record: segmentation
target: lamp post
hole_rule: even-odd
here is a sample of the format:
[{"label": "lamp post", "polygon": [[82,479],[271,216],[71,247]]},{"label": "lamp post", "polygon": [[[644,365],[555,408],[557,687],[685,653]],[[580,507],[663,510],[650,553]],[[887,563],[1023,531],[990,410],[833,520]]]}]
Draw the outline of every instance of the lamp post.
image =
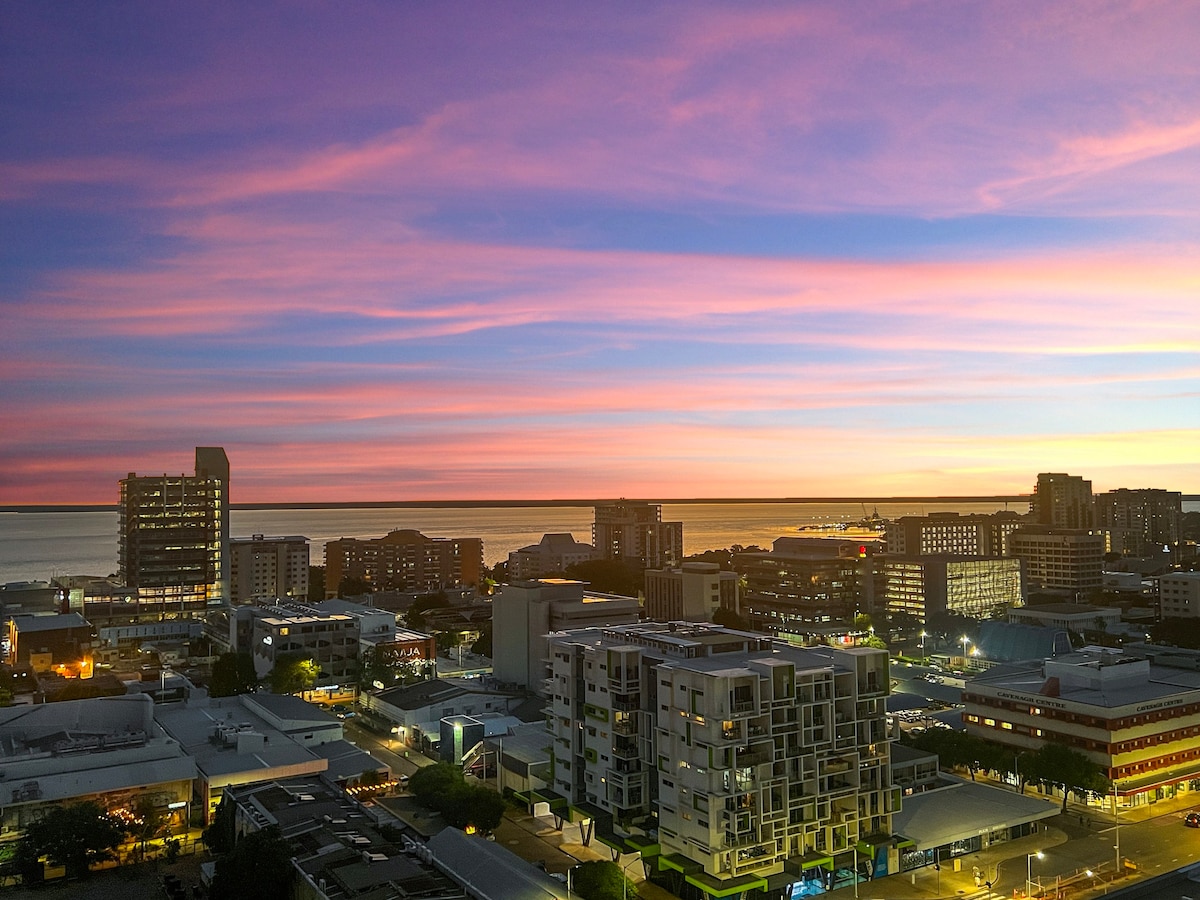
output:
[{"label": "lamp post", "polygon": [[1115,862],[1116,868],[1114,874],[1114,879],[1120,875],[1121,869],[1120,839],[1118,805],[1117,781],[1113,780],[1113,809],[1114,815],[1115,853]]},{"label": "lamp post", "polygon": [[1027,854],[1027,877],[1026,896],[1029,897],[1031,893],[1031,882],[1032,884],[1031,867],[1032,859],[1036,857],[1040,860],[1044,859],[1044,853],[1040,850],[1031,854]]},{"label": "lamp post", "polygon": [[970,642],[969,637],[964,635],[961,639],[963,646],[963,668],[966,669],[967,665],[967,657],[968,655],[967,646]]},{"label": "lamp post", "polygon": [[623,900],[628,900],[628,880],[626,876],[626,872],[629,867],[640,859],[640,852],[627,864],[621,866]]},{"label": "lamp post", "polygon": [[920,647],[921,655],[923,662],[925,659],[925,639],[927,636],[927,632],[924,630],[922,630],[919,635],[920,641]]},{"label": "lamp post", "polygon": [[859,878],[859,866],[857,852],[857,844],[855,844],[853,848],[854,857],[854,896],[856,900],[859,896],[858,892]]}]

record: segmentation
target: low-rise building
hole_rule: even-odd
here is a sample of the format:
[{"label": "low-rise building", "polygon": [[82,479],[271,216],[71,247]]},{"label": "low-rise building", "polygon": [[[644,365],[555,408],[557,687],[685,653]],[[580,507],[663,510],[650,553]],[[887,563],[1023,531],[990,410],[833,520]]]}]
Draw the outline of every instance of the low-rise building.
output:
[{"label": "low-rise building", "polygon": [[485,687],[477,679],[439,679],[435,678],[374,693],[363,694],[360,699],[362,706],[376,717],[390,723],[391,730],[401,744],[427,752],[436,748],[440,741],[441,719],[457,716],[485,717],[507,715],[525,700],[523,693],[493,690]]},{"label": "low-rise building", "polygon": [[36,673],[56,672],[69,677],[90,678],[93,672],[95,650],[99,644],[96,629],[77,612],[55,615],[15,615],[8,622],[8,662],[15,667],[28,666]]},{"label": "low-rise building", "polygon": [[680,567],[672,569],[649,569],[645,573],[646,618],[658,621],[711,621],[715,612],[722,607],[735,612],[740,606],[739,576],[731,571],[722,571],[718,564],[701,562],[684,562]]},{"label": "low-rise building", "polygon": [[[195,762],[196,772],[195,798],[207,824],[226,787],[263,783],[289,777],[304,776],[337,782],[354,776],[346,770],[377,771],[387,767],[344,740],[342,722],[318,707],[290,695],[250,694],[216,699],[194,694],[190,702],[157,707],[155,716],[164,729]],[[338,765],[331,770],[332,759],[338,759]],[[347,758],[357,752],[357,759],[352,762]]]},{"label": "low-rise building", "polygon": [[588,561],[594,558],[595,550],[592,545],[577,541],[571,533],[549,533],[542,536],[538,544],[530,545],[509,553],[507,576],[510,581],[528,580],[563,574],[569,566]]},{"label": "low-rise building", "polygon": [[1159,605],[1161,618],[1189,618],[1200,617],[1200,572],[1173,572],[1159,577],[1158,582]]},{"label": "low-rise building", "polygon": [[0,841],[19,837],[29,823],[42,817],[48,807],[94,800],[110,811],[129,811],[145,797],[161,810],[168,827],[177,832],[186,830],[197,771],[195,760],[156,723],[152,698],[140,694],[0,708]]},{"label": "low-rise building", "polygon": [[1091,606],[1087,604],[1065,603],[1054,603],[1010,609],[1007,620],[1014,623],[1033,624],[1065,630],[1075,633],[1082,633],[1088,631],[1105,631],[1121,622],[1121,610],[1116,608]]},{"label": "low-rise building", "polygon": [[1138,805],[1200,788],[1200,671],[1155,664],[1151,660],[1114,651],[1077,653],[998,669],[970,680],[963,691],[964,721],[968,733],[1010,748],[1014,753],[1035,750],[1048,740],[1067,745],[1095,762],[1114,785],[1123,805]]}]

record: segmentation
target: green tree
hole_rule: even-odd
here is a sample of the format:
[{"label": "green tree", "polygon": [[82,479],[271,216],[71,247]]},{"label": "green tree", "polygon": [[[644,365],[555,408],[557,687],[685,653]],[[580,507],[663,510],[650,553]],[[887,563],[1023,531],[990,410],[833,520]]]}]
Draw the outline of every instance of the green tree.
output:
[{"label": "green tree", "polygon": [[252,655],[247,652],[229,652],[223,654],[214,662],[209,692],[211,697],[224,697],[253,692],[258,682]]},{"label": "green tree", "polygon": [[624,873],[616,863],[606,860],[583,862],[575,868],[572,878],[572,889],[584,900],[622,900],[626,897],[637,897],[635,885],[627,879]]},{"label": "green tree", "polygon": [[1023,754],[1021,758],[1021,775],[1028,781],[1037,781],[1045,785],[1059,789],[1063,792],[1062,808],[1065,812],[1070,794],[1105,794],[1112,786],[1098,764],[1079,752],[1059,743],[1046,742],[1036,752]]},{"label": "green tree", "polygon": [[275,664],[268,676],[272,692],[279,694],[294,694],[311,689],[316,682],[320,668],[310,655],[299,652],[280,654],[276,659]]},{"label": "green tree", "polygon": [[149,796],[141,796],[136,802],[132,811],[134,816],[132,824],[128,828],[129,836],[140,842],[142,855],[144,855],[147,843],[155,839],[165,832],[167,824],[167,817],[165,811],[154,803]]},{"label": "green tree", "polygon": [[439,763],[421,768],[410,778],[408,789],[419,804],[439,812],[450,826],[460,828],[473,826],[480,831],[492,831],[499,825],[505,808],[504,800],[497,792],[486,786],[466,783],[460,767],[447,763]]},{"label": "green tree", "polygon": [[449,608],[451,604],[445,592],[441,591],[437,593],[418,596],[406,611],[405,618],[408,627],[418,630],[424,630],[426,626],[425,619],[425,613],[429,610],[434,609]]},{"label": "green tree", "polygon": [[235,807],[234,803],[223,796],[215,812],[212,822],[204,830],[202,839],[211,852],[218,855],[230,852],[235,845],[236,837]]},{"label": "green tree", "polygon": [[293,871],[290,847],[277,826],[272,825],[261,830],[244,835],[229,852],[217,859],[210,896],[231,900],[287,900],[290,894]]},{"label": "green tree", "polygon": [[585,561],[567,567],[566,574],[571,578],[589,583],[592,590],[600,592],[632,597],[637,597],[644,585],[644,570],[639,566],[634,566],[619,560],[598,559]]},{"label": "green tree", "polygon": [[722,606],[717,608],[714,612],[712,619],[713,623],[725,627],[737,630],[746,631],[753,631],[753,629],[748,621],[732,610]]},{"label": "green tree", "polygon": [[69,877],[83,878],[88,875],[92,864],[114,858],[115,851],[125,838],[126,830],[117,820],[109,816],[101,805],[93,800],[52,809],[44,818],[29,825],[22,840],[27,844],[25,852],[31,856],[46,856],[52,864],[64,866]]}]

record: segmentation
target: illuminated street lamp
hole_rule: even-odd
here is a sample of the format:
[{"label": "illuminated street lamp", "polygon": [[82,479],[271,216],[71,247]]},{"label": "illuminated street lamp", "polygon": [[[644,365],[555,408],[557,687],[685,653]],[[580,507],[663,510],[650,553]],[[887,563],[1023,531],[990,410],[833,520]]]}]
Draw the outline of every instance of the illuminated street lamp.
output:
[{"label": "illuminated street lamp", "polygon": [[1037,859],[1042,860],[1045,858],[1043,852],[1039,850],[1031,854],[1027,854],[1027,874],[1026,897],[1030,896],[1032,880],[1031,875],[1031,867],[1032,859],[1036,857]]},{"label": "illuminated street lamp", "polygon": [[926,631],[922,630],[919,635],[920,639],[920,645],[921,655],[924,660],[925,654],[925,638],[928,636]]},{"label": "illuminated street lamp", "polygon": [[967,647],[968,644],[971,643],[969,637],[964,635],[961,639],[963,646],[963,650],[964,668],[966,667],[968,654]]},{"label": "illuminated street lamp", "polygon": [[639,853],[627,864],[621,866],[623,892],[623,900],[628,900],[628,880],[626,876],[627,869],[641,858]]}]

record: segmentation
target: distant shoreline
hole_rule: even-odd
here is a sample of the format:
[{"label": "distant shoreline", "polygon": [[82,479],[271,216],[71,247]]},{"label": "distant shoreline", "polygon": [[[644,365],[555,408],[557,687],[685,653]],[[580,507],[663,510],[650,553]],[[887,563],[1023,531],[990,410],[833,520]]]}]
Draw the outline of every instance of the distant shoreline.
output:
[{"label": "distant shoreline", "polygon": [[[368,509],[410,508],[415,509],[525,508],[552,507],[591,507],[599,504],[616,502],[617,498],[543,500],[489,500],[314,502],[232,503],[231,510]],[[990,495],[982,496],[826,497],[742,498],[619,498],[634,502],[649,502],[668,505],[711,504],[830,504],[963,503],[1028,503],[1031,495]],[[116,512],[117,504],[29,504],[25,505],[0,505],[1,513]],[[1182,497],[1186,501],[1200,500],[1200,495]]]}]

